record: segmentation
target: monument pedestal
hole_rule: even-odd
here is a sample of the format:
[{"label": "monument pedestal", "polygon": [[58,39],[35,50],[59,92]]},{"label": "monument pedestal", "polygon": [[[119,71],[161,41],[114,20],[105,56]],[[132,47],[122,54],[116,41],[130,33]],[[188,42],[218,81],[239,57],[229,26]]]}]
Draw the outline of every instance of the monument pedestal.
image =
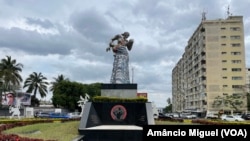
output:
[{"label": "monument pedestal", "polygon": [[[123,141],[142,141],[142,134],[143,128],[142,130],[143,125],[154,124],[153,112],[152,111],[152,106],[150,102],[87,102],[84,108],[84,111],[81,119],[79,128],[78,130],[80,134],[84,136],[84,141],[118,141],[116,140]],[[137,84],[103,84],[101,92],[103,96],[123,98],[136,98],[137,90]]]}]

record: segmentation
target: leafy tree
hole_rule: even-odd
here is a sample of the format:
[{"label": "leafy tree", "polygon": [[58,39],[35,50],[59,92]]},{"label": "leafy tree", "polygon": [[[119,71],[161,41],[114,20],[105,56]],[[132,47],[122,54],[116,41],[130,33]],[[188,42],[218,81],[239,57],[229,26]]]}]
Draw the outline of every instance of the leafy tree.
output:
[{"label": "leafy tree", "polygon": [[3,81],[3,91],[13,91],[13,92],[20,87],[20,85],[23,80],[20,74],[18,73],[22,72],[23,64],[19,63],[14,59],[11,58],[11,56],[7,56],[6,58],[1,59],[0,66],[0,77]]},{"label": "leafy tree", "polygon": [[77,103],[80,99],[80,95],[84,97],[86,93],[90,96],[90,101],[92,96],[100,95],[100,85],[99,83],[89,84],[84,84],[76,82],[64,81],[60,81],[62,82],[58,83],[54,90],[52,98],[52,102],[55,107],[62,107],[70,110],[71,111],[75,110],[76,109],[81,110]]},{"label": "leafy tree", "polygon": [[169,97],[167,100],[167,104],[170,105],[171,103],[171,99]]},{"label": "leafy tree", "polygon": [[52,86],[50,87],[50,91],[52,91],[53,92],[55,88],[58,84],[59,83],[63,81],[69,81],[69,78],[65,78],[65,77],[62,73],[60,76],[59,74],[57,78],[54,77],[53,80],[54,78],[54,82],[51,82]]},{"label": "leafy tree", "polygon": [[212,106],[215,107],[219,107],[223,106],[223,108],[228,108],[226,109],[231,108],[229,109],[233,108],[235,111],[239,111],[239,107],[240,108],[244,105],[243,98],[245,96],[239,95],[229,95],[225,96],[222,96],[224,97],[218,96],[217,96],[213,102]]},{"label": "leafy tree", "polygon": [[172,111],[172,105],[170,97],[169,99],[168,97],[167,102],[168,105],[163,109],[165,113],[173,112]]},{"label": "leafy tree", "polygon": [[250,93],[248,91],[247,96],[247,108],[249,112],[250,110]]},{"label": "leafy tree", "polygon": [[[0,77],[1,85],[0,101],[2,101],[2,93],[5,92],[10,91],[14,93],[14,94],[17,92],[14,92],[20,88],[20,83],[23,81],[21,75],[19,74],[22,70],[23,66],[21,63],[17,63],[17,61],[16,60],[11,58],[11,56],[6,56],[6,58],[1,59],[0,66]],[[0,104],[1,106],[1,102]]]},{"label": "leafy tree", "polygon": [[29,77],[25,80],[23,88],[29,87],[28,88],[26,92],[29,93],[33,93],[33,100],[31,104],[31,105],[38,104],[40,104],[34,101],[37,101],[37,97],[36,96],[37,92],[39,92],[41,97],[41,98],[46,97],[47,92],[48,93],[47,89],[47,85],[50,84],[46,81],[47,79],[47,78],[43,76],[41,72],[39,73],[33,72],[33,73],[29,75]]},{"label": "leafy tree", "polygon": [[79,83],[75,82],[65,81],[60,81],[62,82],[58,83],[54,90],[52,98],[52,102],[55,107],[62,107],[71,110],[77,109],[79,108],[77,102],[79,101],[80,97],[80,95],[86,95],[84,94],[88,92],[87,91],[86,87]]},{"label": "leafy tree", "polygon": [[87,89],[88,92],[87,92],[91,97],[100,96],[101,94],[101,83],[91,83],[93,84],[88,84],[86,85]]}]

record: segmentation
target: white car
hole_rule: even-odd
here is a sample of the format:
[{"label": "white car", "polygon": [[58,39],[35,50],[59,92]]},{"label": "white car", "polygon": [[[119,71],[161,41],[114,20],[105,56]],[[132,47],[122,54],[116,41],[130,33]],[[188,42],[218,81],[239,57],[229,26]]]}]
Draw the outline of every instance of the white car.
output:
[{"label": "white car", "polygon": [[241,115],[236,115],[233,117],[235,117],[237,121],[245,121],[244,117],[243,119]]},{"label": "white car", "polygon": [[222,120],[227,121],[244,121],[244,119],[239,116],[229,115],[222,115],[221,118]]},{"label": "white car", "polygon": [[71,113],[68,113],[69,118],[81,118],[81,116],[79,112],[75,112]]},{"label": "white car", "polygon": [[197,118],[197,115],[191,114],[192,115],[188,115],[185,117],[189,119],[193,119]]},{"label": "white car", "polygon": [[208,119],[217,119],[218,117],[218,115],[217,114],[209,113],[211,114],[207,114],[206,117]]}]

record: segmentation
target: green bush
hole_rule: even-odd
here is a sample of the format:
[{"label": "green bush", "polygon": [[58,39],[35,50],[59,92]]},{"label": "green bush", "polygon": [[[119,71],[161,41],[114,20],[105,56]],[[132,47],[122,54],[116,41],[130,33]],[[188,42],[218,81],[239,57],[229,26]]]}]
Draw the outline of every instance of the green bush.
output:
[{"label": "green bush", "polygon": [[95,102],[126,102],[141,103],[146,103],[148,101],[147,98],[142,97],[134,98],[123,98],[111,97],[97,96],[93,98],[92,101]]}]

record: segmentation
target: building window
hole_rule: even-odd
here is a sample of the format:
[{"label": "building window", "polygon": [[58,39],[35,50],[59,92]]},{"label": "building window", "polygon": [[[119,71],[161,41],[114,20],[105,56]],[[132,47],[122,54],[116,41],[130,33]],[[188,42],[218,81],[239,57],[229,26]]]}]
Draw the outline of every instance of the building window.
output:
[{"label": "building window", "polygon": [[232,85],[232,88],[236,88],[237,89],[242,88],[242,85]]},{"label": "building window", "polygon": [[244,79],[240,76],[234,76],[233,75],[232,80],[241,80]]},{"label": "building window", "polygon": [[235,39],[240,39],[240,36],[230,36],[230,39],[234,40]]},{"label": "building window", "polygon": [[226,36],[221,36],[222,39],[226,39]]},{"label": "building window", "polygon": [[223,71],[226,71],[228,69],[226,68],[222,68]]},{"label": "building window", "polygon": [[222,60],[222,63],[226,63],[228,61],[226,60]]},{"label": "building window", "polygon": [[240,47],[241,44],[239,43],[232,43],[231,46],[234,47]]},{"label": "building window", "polygon": [[226,28],[225,27],[221,27],[221,30],[226,30]]},{"label": "building window", "polygon": [[241,55],[241,52],[231,52],[231,55]]},{"label": "building window", "polygon": [[223,55],[224,55],[227,53],[225,52],[220,53]]},{"label": "building window", "polygon": [[221,43],[221,46],[225,46],[227,45],[223,43],[222,45]]},{"label": "building window", "polygon": [[235,72],[240,72],[241,70],[241,68],[232,68],[232,71]]},{"label": "building window", "polygon": [[241,60],[232,60],[232,63],[235,64],[240,64],[241,62]]},{"label": "building window", "polygon": [[227,85],[223,85],[223,88],[227,88],[229,86]]},{"label": "building window", "polygon": [[231,94],[235,97],[241,98],[240,97],[244,94],[241,93],[235,93]]},{"label": "building window", "polygon": [[233,31],[240,31],[240,27],[230,27],[230,30]]},{"label": "building window", "polygon": [[224,77],[221,78],[226,79],[228,78],[224,76]]}]

